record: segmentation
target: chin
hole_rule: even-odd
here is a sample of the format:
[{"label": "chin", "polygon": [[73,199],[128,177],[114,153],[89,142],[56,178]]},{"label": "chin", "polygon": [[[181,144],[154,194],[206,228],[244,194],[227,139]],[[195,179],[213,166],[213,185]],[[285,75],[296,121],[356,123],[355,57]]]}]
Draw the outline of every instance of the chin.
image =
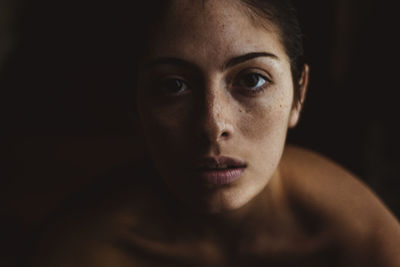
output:
[{"label": "chin", "polygon": [[256,191],[252,190],[248,190],[251,188],[241,189],[243,188],[236,188],[228,190],[218,190],[218,192],[213,192],[212,194],[208,195],[203,198],[203,203],[199,205],[202,212],[210,214],[221,214],[228,213],[239,210],[244,207],[250,203],[255,199],[262,189]]},{"label": "chin", "polygon": [[259,173],[247,172],[239,179],[229,184],[223,185],[205,185],[201,183],[195,183],[185,175],[175,170],[170,170],[164,167],[161,172],[165,175],[161,175],[170,192],[177,199],[188,209],[196,213],[211,214],[222,214],[240,210],[256,200],[261,193],[266,187],[270,180],[262,177]]}]

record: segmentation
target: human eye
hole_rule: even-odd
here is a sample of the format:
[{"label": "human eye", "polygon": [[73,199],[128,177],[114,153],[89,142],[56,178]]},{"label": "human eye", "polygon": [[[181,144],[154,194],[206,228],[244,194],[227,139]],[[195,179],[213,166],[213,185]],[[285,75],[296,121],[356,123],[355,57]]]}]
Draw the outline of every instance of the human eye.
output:
[{"label": "human eye", "polygon": [[174,77],[166,77],[156,82],[155,86],[156,92],[163,95],[172,96],[177,96],[186,93],[188,90],[188,86],[187,82],[182,79]]},{"label": "human eye", "polygon": [[259,93],[265,90],[271,82],[271,80],[264,75],[261,74],[257,72],[244,72],[246,73],[241,73],[238,77],[235,83],[235,87],[237,87],[245,93],[247,93],[254,94]]}]

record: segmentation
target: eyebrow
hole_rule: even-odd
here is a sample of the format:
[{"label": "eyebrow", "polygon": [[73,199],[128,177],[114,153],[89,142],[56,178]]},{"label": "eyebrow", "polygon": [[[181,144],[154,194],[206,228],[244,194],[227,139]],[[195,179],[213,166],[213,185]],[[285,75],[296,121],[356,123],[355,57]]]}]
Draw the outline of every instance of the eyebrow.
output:
[{"label": "eyebrow", "polygon": [[272,58],[276,60],[278,60],[278,57],[275,55],[271,53],[263,52],[251,52],[253,53],[249,53],[232,58],[227,61],[223,68],[224,70],[228,68],[230,68],[234,66],[242,63],[249,60],[259,57],[267,57]]},{"label": "eyebrow", "polygon": [[[224,64],[222,69],[225,70],[234,66],[253,59],[255,58],[262,57],[268,57],[276,60],[280,59],[277,56],[271,53],[263,52],[252,52],[250,53],[246,53],[246,54],[231,58]],[[193,63],[190,62],[183,59],[172,57],[163,57],[154,60],[146,64],[145,67],[150,67],[156,65],[161,65],[165,64],[170,65],[177,65],[194,69],[198,69],[198,66]]]}]

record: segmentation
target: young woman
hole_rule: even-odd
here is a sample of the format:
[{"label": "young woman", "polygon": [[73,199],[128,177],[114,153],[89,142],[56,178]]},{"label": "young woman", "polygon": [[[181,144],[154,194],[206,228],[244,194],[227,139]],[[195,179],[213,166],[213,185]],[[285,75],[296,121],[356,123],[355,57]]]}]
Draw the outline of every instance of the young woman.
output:
[{"label": "young woman", "polygon": [[154,1],[140,12],[146,15],[141,19],[145,31],[135,39],[140,43],[136,71],[136,123],[147,149],[142,161],[129,172],[125,170],[108,177],[105,182],[85,194],[53,221],[44,234],[32,257],[34,266],[329,266],[400,266],[400,226],[394,217],[370,190],[356,178],[334,163],[315,153],[285,144],[287,130],[297,125],[306,93],[309,76],[309,67],[301,61],[302,51],[301,34],[294,11],[288,1],[258,0],[172,0],[168,1]]}]

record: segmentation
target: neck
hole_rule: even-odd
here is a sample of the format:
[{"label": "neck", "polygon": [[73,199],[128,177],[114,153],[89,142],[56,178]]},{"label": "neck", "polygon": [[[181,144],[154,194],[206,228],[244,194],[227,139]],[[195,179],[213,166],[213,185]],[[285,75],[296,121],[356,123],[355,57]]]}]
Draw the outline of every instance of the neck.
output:
[{"label": "neck", "polygon": [[[147,191],[139,190],[142,194],[144,199],[149,199],[148,203],[152,203],[154,215],[161,214],[160,221],[169,221],[170,225],[174,225],[182,235],[188,238],[228,241],[234,244],[240,243],[240,238],[247,235],[256,236],[260,230],[273,234],[277,227],[283,227],[288,221],[287,210],[285,206],[281,174],[279,168],[264,188],[251,200],[241,207],[233,210],[229,210],[217,213],[202,213],[193,207],[185,206],[183,201],[177,200],[163,182],[158,179],[153,180],[159,182],[154,182]],[[236,240],[231,239],[236,237]]]},{"label": "neck", "polygon": [[279,170],[278,170],[265,187],[251,200],[242,207],[235,209],[212,214],[208,213],[198,213],[194,212],[189,208],[181,206],[179,217],[188,220],[188,224],[194,228],[196,232],[204,234],[206,233],[214,237],[219,238],[226,239],[227,236],[232,236],[232,233],[239,233],[234,236],[241,236],[240,233],[244,233],[257,232],[260,227],[268,228],[272,230],[273,225],[277,225],[277,222],[284,217],[282,213],[283,209],[282,206],[284,202],[280,200],[283,198],[281,179]]}]

